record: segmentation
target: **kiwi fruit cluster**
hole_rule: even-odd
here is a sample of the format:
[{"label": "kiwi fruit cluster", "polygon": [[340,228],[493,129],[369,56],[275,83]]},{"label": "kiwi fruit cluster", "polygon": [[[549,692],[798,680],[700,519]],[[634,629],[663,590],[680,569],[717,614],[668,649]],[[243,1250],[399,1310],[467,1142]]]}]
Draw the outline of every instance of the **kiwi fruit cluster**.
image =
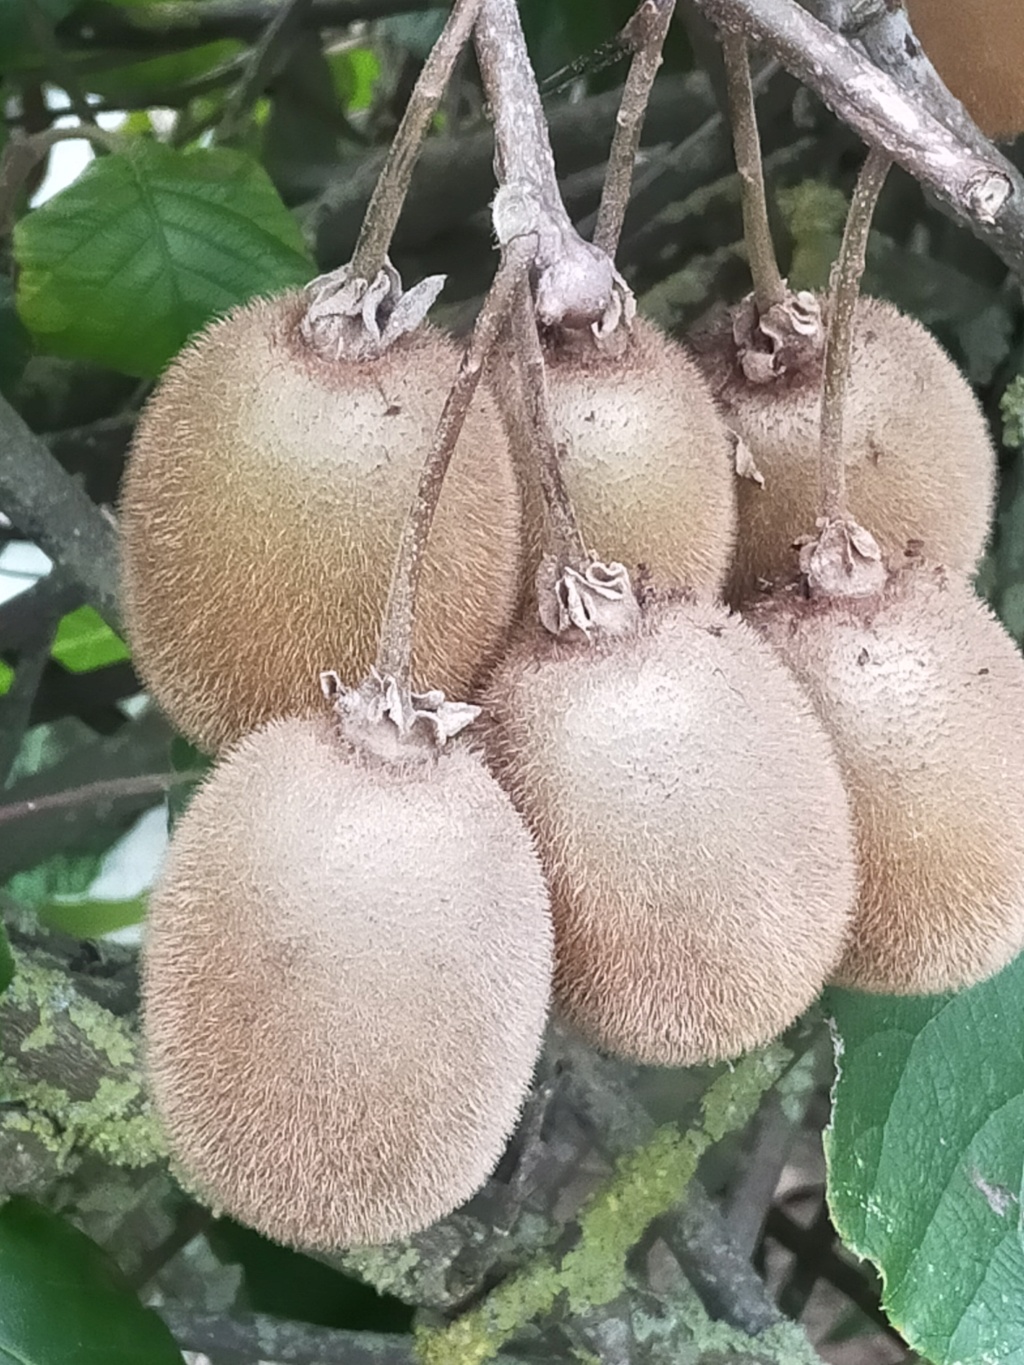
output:
[{"label": "kiwi fruit cluster", "polygon": [[143,1004],[153,1096],[184,1178],[213,1205],[287,1245],[322,1249],[387,1241],[420,1230],[473,1195],[496,1166],[529,1088],[551,1002],[593,1045],[643,1063],[673,1066],[719,1062],[778,1036],[829,983],[907,994],[961,988],[994,973],[1024,946],[1024,746],[1013,718],[1024,706],[1024,662],[968,582],[986,538],[995,464],[983,417],[965,381],[928,333],[879,300],[862,300],[856,313],[842,448],[850,515],[818,522],[820,394],[829,299],[790,295],[772,316],[744,301],[684,348],[626,310],[612,328],[551,325],[494,366],[468,405],[423,553],[406,679],[382,668],[406,538],[460,363],[459,347],[407,307],[353,345],[351,279],[342,272],[303,291],[250,303],[205,330],[174,363],[148,403],[132,451],[122,501],[125,618],[143,679],[180,729],[218,760],[179,823],[149,910]]}]

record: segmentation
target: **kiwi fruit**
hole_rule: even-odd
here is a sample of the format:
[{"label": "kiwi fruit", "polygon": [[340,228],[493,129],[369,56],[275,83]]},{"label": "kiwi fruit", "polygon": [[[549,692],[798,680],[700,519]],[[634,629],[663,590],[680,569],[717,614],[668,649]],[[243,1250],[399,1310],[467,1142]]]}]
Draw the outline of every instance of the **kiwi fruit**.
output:
[{"label": "kiwi fruit", "polygon": [[756,608],[749,619],[763,630],[802,684],[833,741],[854,812],[862,881],[854,931],[836,978],[842,985],[898,995],[939,992],[968,986],[996,972],[1024,946],[1024,701],[1024,665],[1012,640],[962,577],[922,564],[890,575],[882,593],[869,598],[807,598],[797,591],[779,593]]},{"label": "kiwi fruit", "polygon": [[844,789],[825,733],[792,677],[750,627],[721,607],[697,600],[649,608],[637,635],[522,640],[512,648],[489,682],[486,704],[494,722],[488,738],[493,765],[536,837],[551,889],[556,941],[555,997],[571,1023],[597,1046],[645,1063],[680,1066],[726,1058],[766,1042],[792,1022],[816,996],[843,949],[857,889],[852,834]]},{"label": "kiwi fruit", "polygon": [[389,764],[345,746],[331,722],[321,717],[277,720],[242,740],[215,769],[178,824],[149,912],[144,965],[144,1021],[151,1089],[173,1153],[189,1181],[211,1204],[282,1244],[319,1249],[384,1242],[424,1228],[472,1195],[497,1163],[529,1085],[546,1018],[551,976],[551,929],[546,888],[531,840],[510,802],[475,753],[457,743],[432,756],[416,750]]},{"label": "kiwi fruit", "polygon": [[[994,494],[995,458],[984,416],[970,386],[932,336],[918,323],[885,301],[862,297],[857,308],[844,419],[847,496],[851,515],[874,534],[887,561],[899,568],[910,548],[954,570],[972,572],[986,541]],[[745,476],[736,479],[739,536],[727,595],[736,606],[749,601],[765,583],[788,580],[793,570],[793,542],[814,528],[820,496],[818,466],[822,358],[763,383],[749,379],[739,358],[729,318],[694,338],[695,350],[723,412],[764,483]]]},{"label": "kiwi fruit", "polygon": [[990,137],[1011,138],[1024,131],[1024,9],[1019,0],[907,0],[907,9],[913,27],[928,56],[953,94],[962,102],[980,128]]},{"label": "kiwi fruit", "polygon": [[[588,335],[582,340],[553,332],[545,345],[547,392],[562,473],[586,546],[600,546],[603,557],[623,563],[635,580],[667,590],[687,588],[715,593],[721,588],[731,558],[735,528],[735,502],[727,436],[702,376],[686,352],[649,321],[637,318],[607,352]],[[532,566],[548,548],[544,507],[536,479],[529,479],[525,491],[525,537]],[[511,373],[507,367],[494,375],[514,448],[522,452],[521,465],[528,470],[531,436],[519,425],[510,393]]]},{"label": "kiwi fruit", "polygon": [[[460,357],[451,340],[423,325],[372,360],[325,360],[298,332],[308,298],[298,291],[247,304],[205,330],[172,364],[143,413],[130,457],[121,500],[124,611],[134,657],[144,682],[179,729],[199,746],[214,753],[272,716],[314,713],[320,706],[319,673],[333,668],[350,684],[364,676],[373,659],[400,532]],[[414,643],[415,673],[453,694],[465,694],[500,647],[517,601],[521,514],[518,489],[500,419],[491,397],[482,392],[470,410],[443,489],[421,580]]]}]

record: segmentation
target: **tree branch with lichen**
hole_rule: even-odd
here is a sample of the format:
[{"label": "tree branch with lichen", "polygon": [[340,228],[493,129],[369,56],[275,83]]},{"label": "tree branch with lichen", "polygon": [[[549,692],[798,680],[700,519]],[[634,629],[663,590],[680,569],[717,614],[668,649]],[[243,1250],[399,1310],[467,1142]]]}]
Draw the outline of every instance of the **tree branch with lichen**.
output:
[{"label": "tree branch with lichen", "polygon": [[627,1256],[652,1221],[679,1202],[706,1151],[728,1133],[743,1127],[754,1115],[765,1092],[780,1078],[790,1057],[786,1049],[777,1044],[743,1058],[711,1084],[703,1099],[701,1121],[685,1133],[672,1124],[658,1128],[649,1143],[619,1159],[612,1179],[595,1194],[579,1218],[579,1240],[567,1253],[543,1255],[491,1292],[483,1302],[446,1327],[419,1333],[418,1352],[422,1365],[482,1365],[495,1358],[502,1346],[535,1319],[550,1312],[563,1296],[571,1313],[579,1313],[612,1301],[624,1289]]},{"label": "tree branch with lichen", "polygon": [[0,1196],[25,1192],[38,1193],[73,1168],[82,1155],[91,1152],[115,1166],[142,1167],[165,1159],[164,1140],[145,1092],[137,1034],[131,1025],[83,993],[64,970],[45,964],[40,955],[16,952],[16,976],[0,1000],[0,1155]]},{"label": "tree branch with lichen", "polygon": [[24,535],[34,541],[81,588],[83,595],[114,629],[119,628],[117,530],[113,518],[107,516],[63,469],[40,437],[36,436],[7,400],[0,394],[0,508]]}]

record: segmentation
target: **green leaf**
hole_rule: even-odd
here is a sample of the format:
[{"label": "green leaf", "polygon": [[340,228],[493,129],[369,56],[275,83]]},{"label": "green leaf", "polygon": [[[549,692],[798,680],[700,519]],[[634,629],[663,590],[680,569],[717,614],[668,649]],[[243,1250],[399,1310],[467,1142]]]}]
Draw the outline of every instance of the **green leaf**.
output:
[{"label": "green leaf", "polygon": [[229,68],[245,49],[244,43],[231,39],[222,39],[177,52],[169,53],[81,74],[81,83],[88,90],[112,102],[123,100],[130,103],[139,103],[144,99],[167,95],[221,68]]},{"label": "green leaf", "polygon": [[1021,1234],[1024,1187],[1024,955],[994,979],[955,996],[895,999],[834,990],[825,999],[834,1020],[838,1072],[831,1129],[826,1133],[829,1201],[834,1221],[848,1247],[877,1264],[884,1283],[883,1305],[912,1348],[937,1365],[1024,1365],[1024,1239]]},{"label": "green leaf", "polygon": [[380,62],[372,48],[363,47],[341,51],[328,56],[328,61],[337,93],[350,113],[370,108],[376,84],[381,74]]},{"label": "green leaf", "polygon": [[69,1223],[28,1200],[15,1197],[0,1209],[0,1360],[11,1365],[182,1365],[182,1357],[167,1327],[153,1311],[143,1307],[114,1262],[98,1246]]},{"label": "green leaf", "polygon": [[255,295],[305,283],[313,272],[297,226],[262,169],[250,156],[228,149],[192,149],[182,152],[154,142],[137,141],[118,154],[95,159],[75,183],[23,219],[15,230],[15,252],[19,264],[18,305],[21,317],[42,346],[56,354],[94,361],[139,376],[155,376],[194,332],[215,316]]},{"label": "green leaf", "polygon": [[9,690],[14,678],[14,670],[0,658],[0,696],[3,696]]},{"label": "green leaf", "polygon": [[145,918],[147,899],[144,894],[127,900],[107,900],[85,899],[52,900],[37,908],[38,919],[46,926],[82,939],[94,939],[123,928],[138,924]]},{"label": "green leaf", "polygon": [[17,874],[10,879],[7,888],[13,897],[27,907],[35,909],[60,896],[83,896],[97,875],[102,862],[102,855],[90,853],[77,855],[58,853],[35,867]]},{"label": "green leaf", "polygon": [[131,657],[128,648],[118,635],[108,626],[94,609],[88,606],[83,606],[64,616],[59,623],[51,655],[71,673],[84,673]]},{"label": "green leaf", "polygon": [[15,972],[15,964],[7,934],[2,922],[0,922],[0,995],[5,991],[13,979]]}]

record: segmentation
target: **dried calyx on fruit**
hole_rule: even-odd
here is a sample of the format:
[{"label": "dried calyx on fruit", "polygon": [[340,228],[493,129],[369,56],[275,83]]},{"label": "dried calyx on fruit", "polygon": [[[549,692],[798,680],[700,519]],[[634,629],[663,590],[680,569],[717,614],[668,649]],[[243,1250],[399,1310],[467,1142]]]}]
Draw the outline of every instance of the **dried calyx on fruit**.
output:
[{"label": "dried calyx on fruit", "polygon": [[451,709],[434,694],[404,707],[387,681],[353,694],[334,686],[335,716],[275,721],[245,739],[218,765],[181,820],[149,911],[144,980],[144,1019],[154,1100],[186,1179],[212,1205],[281,1243],[319,1249],[380,1242],[415,1232],[457,1207],[483,1183],[502,1153],[531,1079],[546,1016],[552,966],[546,887],[528,833],[476,752],[459,740],[438,749],[434,738],[459,728],[476,708]]},{"label": "dried calyx on fruit", "polygon": [[[697,359],[734,436],[739,535],[728,592],[734,604],[749,601],[762,586],[790,574],[793,542],[812,527],[818,510],[817,446],[828,299],[790,290],[779,275],[769,232],[743,39],[723,40],[729,64],[737,158],[743,168],[745,225],[755,289],[740,305],[721,313],[691,338]],[[874,534],[887,560],[898,567],[914,551],[964,573],[974,568],[985,541],[994,492],[995,460],[984,417],[971,388],[936,341],[921,325],[882,300],[861,299],[854,323],[843,445],[850,514]]]},{"label": "dried calyx on fruit", "polygon": [[[218,750],[269,717],[315,711],[317,674],[330,665],[351,683],[372,663],[398,539],[422,464],[459,363],[459,352],[444,335],[418,322],[438,282],[402,294],[392,270],[371,286],[343,271],[313,282],[308,291],[250,303],[207,329],[172,364],[145,411],[134,442],[122,496],[125,613],[136,662],[148,687],[179,728],[206,750]],[[469,412],[436,518],[416,624],[416,676],[450,689],[467,690],[500,647],[514,607],[519,557],[520,501],[504,434],[493,401],[481,393]]]},{"label": "dried calyx on fruit", "polygon": [[908,15],[927,55],[953,94],[961,100],[980,128],[991,137],[1011,139],[1024,130],[1024,9],[1019,0],[907,0]]},{"label": "dried calyx on fruit", "polygon": [[[966,573],[974,569],[986,538],[994,490],[995,460],[985,420],[972,389],[933,337],[917,322],[882,300],[864,298],[857,308],[844,446],[851,514],[873,531],[887,559],[896,566],[921,547],[930,559]],[[789,574],[793,543],[814,524],[817,502],[817,447],[827,300],[796,294],[763,318],[750,298],[692,340],[697,357],[737,441],[737,499],[739,534],[728,594],[735,603],[749,601],[764,584]]]},{"label": "dried calyx on fruit", "polygon": [[826,356],[819,460],[824,514],[801,550],[801,580],[757,605],[750,614],[803,686],[833,743],[853,810],[860,868],[860,887],[853,936],[835,977],[840,983],[887,993],[922,993],[968,986],[1004,966],[1024,945],[1024,743],[1015,720],[1024,708],[1024,666],[1012,642],[960,574],[919,563],[891,572],[874,537],[848,515],[845,494],[844,390],[854,329],[854,305],[871,211],[888,163],[878,152],[870,152],[858,184],[840,254]]},{"label": "dried calyx on fruit", "polygon": [[[516,125],[497,123],[501,189],[495,202],[494,223],[500,243],[531,233],[538,244],[533,277],[536,315],[543,334],[545,374],[527,382],[545,386],[563,478],[586,544],[595,544],[658,587],[718,591],[723,581],[732,547],[735,512],[727,439],[705,383],[686,352],[649,322],[634,319],[634,298],[612,263],[620,225],[604,213],[595,243],[584,242],[576,233],[561,200],[540,104],[514,6],[486,5],[476,34],[486,92],[497,107],[511,81],[531,98],[519,101]],[[531,465],[532,437],[518,415],[523,408],[514,366],[499,363],[491,376],[524,479],[526,552],[532,569],[551,548],[552,537]]]},{"label": "dried calyx on fruit", "polygon": [[826,737],[795,682],[750,627],[721,607],[693,599],[650,605],[641,620],[622,565],[595,566],[566,584],[547,618],[567,627],[558,637],[539,629],[510,650],[488,685],[484,707],[494,720],[487,739],[495,768],[535,836],[551,888],[556,940],[555,998],[570,1021],[594,1044],[640,1061],[674,1066],[716,1061],[769,1041],[809,1006],[838,960],[848,931],[856,884],[851,831],[843,787]]}]

